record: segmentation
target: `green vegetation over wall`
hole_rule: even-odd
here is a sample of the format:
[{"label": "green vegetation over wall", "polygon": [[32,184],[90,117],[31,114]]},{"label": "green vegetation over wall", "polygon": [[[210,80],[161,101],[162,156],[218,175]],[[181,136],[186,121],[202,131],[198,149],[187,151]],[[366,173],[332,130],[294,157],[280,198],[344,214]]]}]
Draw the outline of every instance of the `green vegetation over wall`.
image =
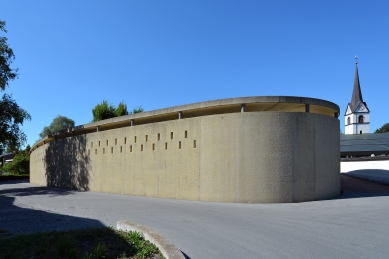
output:
[{"label": "green vegetation over wall", "polygon": [[58,115],[57,117],[53,119],[52,123],[48,126],[45,126],[40,134],[39,133],[40,138],[50,135],[54,133],[65,129],[70,128],[75,126],[75,124],[74,120],[71,119],[64,116],[62,116]]},{"label": "green vegetation over wall", "polygon": [[92,110],[93,119],[91,120],[94,122],[102,120],[111,118],[116,117],[143,112],[145,110],[141,107],[143,106],[135,107],[132,111],[128,112],[127,107],[127,106],[123,101],[119,103],[118,107],[114,107],[113,105],[108,103],[108,101],[104,100],[101,103],[96,105]]}]

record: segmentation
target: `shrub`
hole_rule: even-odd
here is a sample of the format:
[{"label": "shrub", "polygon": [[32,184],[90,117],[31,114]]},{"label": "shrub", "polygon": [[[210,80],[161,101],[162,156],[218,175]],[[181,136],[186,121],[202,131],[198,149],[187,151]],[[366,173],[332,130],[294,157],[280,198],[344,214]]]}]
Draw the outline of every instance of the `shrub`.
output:
[{"label": "shrub", "polygon": [[28,145],[25,150],[18,151],[15,155],[12,162],[4,164],[1,168],[2,173],[3,172],[7,174],[5,175],[14,175],[29,174],[30,158],[30,146]]}]

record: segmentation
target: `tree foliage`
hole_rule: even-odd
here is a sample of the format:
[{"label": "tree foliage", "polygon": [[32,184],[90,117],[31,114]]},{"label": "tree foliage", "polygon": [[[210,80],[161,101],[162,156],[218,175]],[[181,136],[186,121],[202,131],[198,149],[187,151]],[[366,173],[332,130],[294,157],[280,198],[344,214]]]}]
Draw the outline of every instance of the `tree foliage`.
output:
[{"label": "tree foliage", "polygon": [[110,104],[105,100],[104,99],[101,103],[96,105],[92,110],[93,118],[92,120],[93,122],[111,118],[116,117],[122,116],[130,114],[144,112],[144,109],[141,107],[143,106],[135,107],[132,112],[128,112],[127,106],[123,101],[119,103],[118,107],[113,106],[115,105]]},{"label": "tree foliage", "polygon": [[376,130],[375,133],[389,133],[389,123],[384,124],[382,127],[381,127]]},{"label": "tree foliage", "polygon": [[23,109],[19,107],[15,101],[13,100],[11,95],[4,94],[0,102],[0,151],[2,152],[7,149],[12,151],[19,149],[26,140],[26,136],[20,128],[19,125],[23,124],[24,120],[28,120],[31,119],[30,115]]},{"label": "tree foliage", "polygon": [[140,107],[135,107],[131,113],[132,114],[134,114],[144,112],[144,110],[142,106],[138,106]]},{"label": "tree foliage", "polygon": [[115,108],[115,113],[116,117],[127,115],[128,115],[127,105],[122,101],[122,103],[121,101],[116,109]]},{"label": "tree foliage", "polygon": [[39,133],[40,138],[50,135],[54,133],[65,129],[74,127],[76,125],[75,124],[74,120],[71,119],[64,116],[62,116],[58,115],[57,117],[53,119],[52,123],[48,126],[45,126],[40,134]]},{"label": "tree foliage", "polygon": [[[17,150],[26,142],[26,136],[20,128],[23,124],[25,120],[30,120],[31,116],[23,109],[18,106],[16,102],[12,99],[12,95],[6,94],[4,93],[0,100],[0,153],[2,153],[6,150]],[[15,58],[13,51],[8,45],[6,37],[0,37],[0,91],[4,91],[9,84],[9,80],[13,80],[18,77],[17,69],[11,69],[11,64]],[[6,25],[5,21],[0,21],[0,32],[6,33],[5,25]]]},{"label": "tree foliage", "polygon": [[[13,51],[9,46],[7,42],[8,39],[5,37],[0,37],[0,89],[5,91],[5,87],[8,86],[8,82],[17,78],[18,74],[17,75],[18,69],[13,69],[10,67],[15,58]],[[7,34],[7,30],[5,28],[6,23],[5,22],[0,20],[0,30]]]},{"label": "tree foliage", "polygon": [[4,164],[1,168],[1,171],[5,173],[10,173],[8,174],[14,175],[29,174],[30,156],[30,147],[28,144],[24,151],[23,150],[17,151],[14,158],[12,162]]},{"label": "tree foliage", "polygon": [[108,103],[106,100],[103,100],[101,104],[97,104],[92,110],[93,118],[93,122],[96,121],[107,119],[111,118],[116,117],[115,109],[113,105]]}]

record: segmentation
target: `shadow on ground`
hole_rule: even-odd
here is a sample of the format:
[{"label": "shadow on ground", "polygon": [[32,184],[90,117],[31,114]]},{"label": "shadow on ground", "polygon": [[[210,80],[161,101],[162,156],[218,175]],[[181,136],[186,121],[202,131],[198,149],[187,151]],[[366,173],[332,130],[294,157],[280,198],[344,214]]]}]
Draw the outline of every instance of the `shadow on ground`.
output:
[{"label": "shadow on ground", "polygon": [[181,252],[185,258],[186,259],[191,259],[189,256],[182,251]]},{"label": "shadow on ground", "polygon": [[[48,211],[37,210],[24,205],[15,204],[15,196],[46,195],[58,196],[61,195],[70,195],[76,191],[42,187],[16,188],[12,188],[12,184],[10,182],[6,182],[10,188],[0,190],[0,230],[5,230],[10,232],[13,234],[27,234],[39,232],[55,231],[65,231],[73,229],[79,229],[93,227],[104,227],[104,225],[98,220],[58,214]],[[15,183],[21,183],[19,181]]]},{"label": "shadow on ground", "polygon": [[[21,196],[42,195],[59,196],[66,195],[70,195],[76,192],[78,192],[77,191],[65,189],[46,187],[38,187],[16,188],[11,188],[13,187],[2,190],[0,190],[0,199],[2,194],[12,196]],[[23,183],[27,183],[27,181],[7,181],[5,182],[0,182],[0,186],[2,185],[6,185],[17,184]]]},{"label": "shadow on ground", "polygon": [[[72,195],[79,191],[65,189],[46,187],[20,187],[28,183],[27,181],[8,181],[0,183],[0,242],[3,234],[7,235],[4,237],[8,237],[8,232],[15,235],[22,234],[29,234],[41,232],[60,231],[66,231],[76,229],[82,229],[94,227],[107,227],[98,220],[59,214],[49,211],[36,210],[23,204],[15,204],[15,197],[44,195],[53,197],[57,196]],[[181,251],[186,259],[191,259],[188,255]]]},{"label": "shadow on ground", "polygon": [[358,169],[360,170],[355,170],[344,173],[342,174],[345,175],[352,176],[358,178],[375,182],[384,184],[389,185],[389,170],[379,169]]},{"label": "shadow on ground", "polygon": [[341,186],[342,194],[338,197],[334,199],[338,199],[359,198],[366,197],[389,196],[389,185],[373,182],[361,179],[346,175],[341,174]]}]

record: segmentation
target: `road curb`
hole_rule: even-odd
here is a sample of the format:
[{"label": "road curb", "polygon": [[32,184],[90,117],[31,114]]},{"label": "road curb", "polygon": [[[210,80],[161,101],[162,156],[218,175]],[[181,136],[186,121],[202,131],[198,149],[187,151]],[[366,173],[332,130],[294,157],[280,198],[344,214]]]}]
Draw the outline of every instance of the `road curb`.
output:
[{"label": "road curb", "polygon": [[185,259],[185,258],[181,251],[172,243],[168,239],[162,235],[156,232],[141,225],[125,220],[117,221],[117,229],[128,232],[129,231],[136,231],[141,232],[144,236],[144,238],[157,246],[163,255],[167,259]]}]

